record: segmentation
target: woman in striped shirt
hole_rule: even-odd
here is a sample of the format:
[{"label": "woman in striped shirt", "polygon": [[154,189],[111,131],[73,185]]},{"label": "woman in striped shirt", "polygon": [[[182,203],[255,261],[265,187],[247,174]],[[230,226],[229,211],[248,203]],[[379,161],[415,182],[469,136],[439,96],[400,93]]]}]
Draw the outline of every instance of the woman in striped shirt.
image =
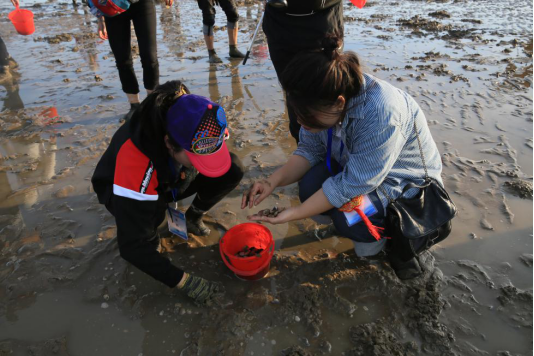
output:
[{"label": "woman in striped shirt", "polygon": [[[409,183],[423,184],[424,180],[424,167],[414,129],[416,123],[429,176],[441,183],[442,166],[439,152],[432,137],[422,110],[411,96],[390,84],[362,72],[358,57],[352,52],[339,52],[343,41],[334,34],[323,40],[323,48],[319,51],[299,54],[286,68],[281,78],[281,83],[286,93],[287,104],[294,109],[302,126],[298,148],[286,163],[266,179],[255,182],[243,196],[242,208],[257,206],[276,188],[299,182],[299,196],[302,204],[284,210],[275,217],[253,215],[248,219],[278,224],[324,214],[329,215],[340,234],[353,240],[358,256],[371,256],[380,252],[385,246],[386,239],[377,235],[375,227],[384,227],[385,209],[388,203],[387,195],[393,199],[399,197],[404,186]],[[371,202],[376,212],[369,216],[370,223],[362,221],[351,225],[344,211],[360,196]],[[417,259],[404,264],[391,261],[399,277],[405,279],[412,278],[420,274],[421,270]],[[419,189],[415,188],[408,191],[405,197],[415,196]]]}]

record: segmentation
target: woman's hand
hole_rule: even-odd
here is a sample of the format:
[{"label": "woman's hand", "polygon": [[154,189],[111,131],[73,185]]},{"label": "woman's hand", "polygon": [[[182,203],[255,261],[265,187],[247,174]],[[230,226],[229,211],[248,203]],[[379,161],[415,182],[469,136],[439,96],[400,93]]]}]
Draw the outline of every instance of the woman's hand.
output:
[{"label": "woman's hand", "polygon": [[19,5],[19,0],[11,0],[11,1],[13,5],[13,6],[18,7]]},{"label": "woman's hand", "polygon": [[249,208],[256,206],[260,203],[267,197],[271,194],[276,187],[276,185],[272,183],[269,179],[265,179],[256,182],[251,186],[249,190],[243,193],[241,209],[245,209],[248,205]]},{"label": "woman's hand", "polygon": [[247,217],[248,220],[255,221],[266,222],[272,224],[280,224],[288,222],[294,220],[295,213],[297,208],[292,207],[281,210],[280,209],[280,213],[275,217],[270,217],[263,215],[261,210],[258,214],[255,214]]},{"label": "woman's hand", "polygon": [[99,17],[98,18],[98,35],[101,39],[105,40],[109,38],[108,37],[105,23],[104,18],[103,16]]}]

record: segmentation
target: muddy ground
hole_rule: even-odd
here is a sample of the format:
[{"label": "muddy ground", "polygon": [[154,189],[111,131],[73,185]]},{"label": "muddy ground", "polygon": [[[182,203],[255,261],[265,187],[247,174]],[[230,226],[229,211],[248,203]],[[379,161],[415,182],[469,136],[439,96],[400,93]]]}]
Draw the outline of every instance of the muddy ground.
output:
[{"label": "muddy ground", "polygon": [[[98,202],[89,185],[93,169],[128,108],[108,44],[95,36],[96,22],[82,7],[74,7],[70,1],[23,0],[34,13],[37,30],[32,36],[18,36],[7,19],[8,1],[0,5],[0,33],[18,64],[13,77],[0,84],[0,355],[527,355],[532,354],[532,146],[532,1],[371,1],[361,10],[345,4],[345,49],[359,53],[367,71],[409,92],[422,106],[444,161],[443,179],[459,209],[452,236],[423,257],[425,277],[401,284],[381,255],[374,259],[356,258],[349,241],[332,233],[331,227],[308,220],[272,227],[277,246],[268,277],[255,283],[238,280],[220,260],[217,242],[226,229],[246,219],[239,207],[240,194],[252,179],[269,175],[296,148],[288,130],[283,98],[262,33],[258,36],[251,61],[245,66],[227,57],[224,13],[217,13],[216,47],[225,63],[210,67],[202,40],[200,12],[195,1],[178,1],[170,10],[158,4],[158,47],[162,81],[182,78],[195,93],[208,96],[225,107],[232,132],[231,147],[247,166],[246,178],[234,192],[210,213],[211,236],[183,243],[179,238],[165,239],[165,255],[187,271],[224,282],[227,292],[224,307],[197,307],[180,294],[159,284],[121,260],[116,246],[114,220]],[[240,5],[240,47],[244,50],[262,10],[255,2]],[[280,190],[259,208],[298,204],[295,185]]]}]

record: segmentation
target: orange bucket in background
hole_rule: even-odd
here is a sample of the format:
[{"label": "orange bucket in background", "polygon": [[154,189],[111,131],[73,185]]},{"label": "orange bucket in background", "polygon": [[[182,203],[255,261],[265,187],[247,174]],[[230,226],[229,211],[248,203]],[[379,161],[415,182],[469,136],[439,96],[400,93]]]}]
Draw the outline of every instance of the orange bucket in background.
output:
[{"label": "orange bucket in background", "polygon": [[[269,272],[270,264],[274,251],[274,241],[271,233],[268,228],[260,224],[254,223],[244,223],[231,227],[221,239],[219,243],[219,247],[222,258],[227,267],[235,273],[237,277],[248,280],[257,280],[262,278]],[[246,245],[250,248],[263,249],[259,256],[243,257],[236,256]]]},{"label": "orange bucket in background", "polygon": [[17,9],[9,13],[8,17],[14,25],[17,32],[22,35],[30,35],[34,33],[35,29],[33,17],[34,17],[33,13],[29,10],[21,9],[17,5]]},{"label": "orange bucket in background", "polygon": [[47,118],[54,118],[58,116],[58,112],[56,107],[49,107],[41,112],[39,115],[40,115]]}]

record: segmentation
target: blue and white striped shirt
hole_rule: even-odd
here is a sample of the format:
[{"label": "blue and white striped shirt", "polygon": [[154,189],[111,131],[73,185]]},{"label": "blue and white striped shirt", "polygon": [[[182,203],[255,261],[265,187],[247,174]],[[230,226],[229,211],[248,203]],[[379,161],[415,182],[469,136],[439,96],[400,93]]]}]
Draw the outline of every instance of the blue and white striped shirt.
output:
[{"label": "blue and white striped shirt", "polygon": [[[440,155],[428,127],[425,116],[420,107],[410,95],[386,82],[364,73],[364,82],[362,93],[348,102],[349,108],[343,122],[334,128],[332,144],[332,158],[340,162],[343,167],[342,172],[326,180],[322,185],[324,193],[331,204],[339,208],[356,196],[370,193],[381,186],[393,200],[400,196],[404,186],[412,181],[421,185],[424,181],[424,168],[414,129],[414,119],[416,121],[429,176],[435,179],[442,184],[441,175],[442,165]],[[327,130],[316,133],[312,133],[301,128],[300,133],[300,142],[294,154],[302,156],[313,166],[326,159],[328,134]],[[388,200],[379,188],[378,193],[385,208],[388,204]],[[410,197],[416,194],[419,189],[411,189],[405,196]],[[346,146],[340,158],[341,141]]]}]

